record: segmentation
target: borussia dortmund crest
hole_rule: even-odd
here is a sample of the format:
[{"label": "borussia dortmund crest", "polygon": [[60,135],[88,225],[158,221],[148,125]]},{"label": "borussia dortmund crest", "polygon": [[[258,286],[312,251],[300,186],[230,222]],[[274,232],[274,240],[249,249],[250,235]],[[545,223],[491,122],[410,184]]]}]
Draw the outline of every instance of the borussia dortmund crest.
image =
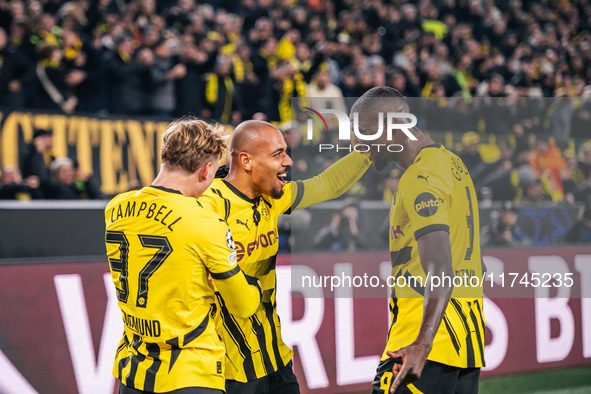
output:
[{"label": "borussia dortmund crest", "polygon": [[261,207],[261,214],[263,218],[267,221],[269,220],[269,212],[267,206],[264,204],[262,204]]}]

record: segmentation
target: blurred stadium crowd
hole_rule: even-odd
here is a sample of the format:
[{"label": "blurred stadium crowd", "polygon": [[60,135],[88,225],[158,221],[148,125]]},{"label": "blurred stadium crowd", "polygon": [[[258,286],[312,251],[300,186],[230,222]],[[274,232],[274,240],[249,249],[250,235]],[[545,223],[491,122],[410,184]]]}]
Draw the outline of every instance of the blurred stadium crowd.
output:
[{"label": "blurred stadium crowd", "polygon": [[0,0],[0,52],[2,60],[0,83],[0,105],[9,107],[53,109],[71,113],[85,112],[136,115],[183,115],[188,113],[232,124],[254,116],[281,123],[290,120],[289,98],[311,95],[356,97],[375,85],[391,85],[409,97],[508,96],[580,97],[591,80],[591,6],[584,0],[493,1],[485,0],[432,0],[410,1],[295,0],[127,1]]},{"label": "blurred stadium crowd", "polygon": [[[7,109],[28,108],[72,114],[175,117],[190,114],[234,126],[243,120],[254,118],[280,124],[294,157],[294,177],[307,177],[331,164],[338,157],[320,156],[301,141],[301,130],[290,122],[292,97],[321,97],[329,108],[342,105],[334,99],[359,96],[370,87],[387,84],[409,97],[426,98],[418,110],[421,128],[459,154],[469,168],[482,201],[548,201],[572,203],[587,201],[591,188],[591,113],[591,5],[586,0],[422,0],[418,1],[288,0],[167,0],[78,0],[0,0],[0,107]],[[2,171],[0,198],[14,198],[24,190],[31,198],[104,198],[93,178],[76,172],[76,162],[61,161],[48,166],[43,174],[54,183],[67,183],[70,191],[51,186],[39,190],[39,176],[28,164]],[[390,201],[402,172],[395,167],[383,173],[369,173],[347,196]],[[39,135],[46,143],[33,142],[25,160],[48,160],[47,135]]]}]

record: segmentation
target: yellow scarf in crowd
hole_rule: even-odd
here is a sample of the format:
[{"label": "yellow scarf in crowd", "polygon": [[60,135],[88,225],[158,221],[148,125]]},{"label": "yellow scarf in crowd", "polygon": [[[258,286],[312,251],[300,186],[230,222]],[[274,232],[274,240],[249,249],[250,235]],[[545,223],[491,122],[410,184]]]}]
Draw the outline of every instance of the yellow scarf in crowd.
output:
[{"label": "yellow scarf in crowd", "polygon": [[237,56],[233,58],[233,68],[235,80],[238,83],[243,83],[245,80],[245,76],[247,71],[253,71],[253,66],[251,62],[244,62]]},{"label": "yellow scarf in crowd", "polygon": [[294,89],[297,93],[297,97],[303,98],[307,96],[307,85],[302,74],[300,73],[296,73],[293,79],[288,79],[284,81],[280,92],[279,108],[280,122],[282,123],[291,121],[291,98],[294,97]]},{"label": "yellow scarf in crowd", "polygon": [[73,46],[69,48],[65,48],[64,51],[64,57],[68,60],[72,60],[77,57],[81,50],[83,45],[82,41],[80,39],[76,39]]},{"label": "yellow scarf in crowd", "polygon": [[[220,123],[225,124],[229,123],[232,110],[234,91],[234,85],[231,77],[227,76],[222,78],[222,81],[226,88],[226,92],[222,114],[220,117]],[[205,90],[206,101],[211,105],[215,105],[219,99],[219,93],[218,89],[219,83],[219,76],[214,73],[210,73],[207,78]]]},{"label": "yellow scarf in crowd", "polygon": [[38,62],[42,67],[47,68],[54,68],[56,69],[61,67],[61,63],[58,61],[57,61],[50,59],[43,59]]}]

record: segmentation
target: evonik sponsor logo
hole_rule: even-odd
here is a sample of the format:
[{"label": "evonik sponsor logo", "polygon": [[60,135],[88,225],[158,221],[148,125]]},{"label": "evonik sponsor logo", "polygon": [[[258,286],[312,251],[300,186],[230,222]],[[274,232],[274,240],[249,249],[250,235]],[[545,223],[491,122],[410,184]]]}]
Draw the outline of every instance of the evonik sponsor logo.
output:
[{"label": "evonik sponsor logo", "polygon": [[258,237],[254,239],[254,241],[246,244],[240,243],[242,242],[235,241],[237,257],[239,262],[243,259],[245,255],[250,256],[256,249],[261,248],[265,248],[270,247],[277,243],[278,239],[277,231],[273,230],[265,234],[263,233],[258,235]]}]

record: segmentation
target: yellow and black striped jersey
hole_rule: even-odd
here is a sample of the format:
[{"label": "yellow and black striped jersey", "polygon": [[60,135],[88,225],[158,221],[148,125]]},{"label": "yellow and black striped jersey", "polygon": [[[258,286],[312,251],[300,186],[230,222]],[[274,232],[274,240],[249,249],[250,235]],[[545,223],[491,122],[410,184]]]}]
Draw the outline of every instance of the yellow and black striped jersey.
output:
[{"label": "yellow and black striped jersey", "polygon": [[124,322],[124,334],[117,350],[113,374],[127,386],[152,392],[167,392],[186,387],[204,387],[223,390],[225,386],[224,371],[225,365],[225,348],[216,331],[214,319],[216,312],[214,287],[209,276],[216,280],[229,280],[241,271],[237,263],[231,232],[226,223],[216,213],[206,211],[195,198],[185,197],[178,191],[156,186],[149,186],[140,190],[120,194],[110,201],[105,210],[107,254]]},{"label": "yellow and black striped jersey", "polygon": [[[442,321],[434,339],[433,348],[427,359],[456,367],[484,367],[484,322],[482,306],[482,287],[475,279],[482,280],[482,264],[480,244],[478,206],[473,183],[464,164],[457,156],[437,143],[423,148],[401,178],[390,213],[390,247],[392,266],[392,275],[395,279],[390,305],[391,323],[386,350],[394,351],[413,342],[417,336],[422,319],[424,287],[428,280],[420,262],[417,239],[432,231],[447,231],[450,235],[453,275],[463,278],[463,282],[457,281]],[[467,281],[472,277],[476,277],[471,284]],[[388,358],[385,351],[381,360]]]},{"label": "yellow and black striped jersey", "polygon": [[236,246],[238,263],[244,272],[259,279],[263,289],[263,301],[254,315],[248,319],[240,319],[229,312],[225,306],[224,300],[218,294],[217,301],[221,311],[217,318],[218,329],[227,348],[226,378],[242,382],[250,381],[266,376],[286,365],[294,354],[282,339],[280,322],[276,310],[276,273],[275,268],[278,249],[278,236],[277,221],[280,214],[289,213],[294,209],[301,209],[320,202],[338,197],[347,190],[360,178],[371,163],[366,155],[353,153],[340,160],[328,169],[312,179],[287,183],[284,187],[284,194],[280,199],[274,199],[265,194],[252,200],[223,179],[215,179],[211,186],[199,199],[203,206],[220,214],[227,222],[231,229]]}]

